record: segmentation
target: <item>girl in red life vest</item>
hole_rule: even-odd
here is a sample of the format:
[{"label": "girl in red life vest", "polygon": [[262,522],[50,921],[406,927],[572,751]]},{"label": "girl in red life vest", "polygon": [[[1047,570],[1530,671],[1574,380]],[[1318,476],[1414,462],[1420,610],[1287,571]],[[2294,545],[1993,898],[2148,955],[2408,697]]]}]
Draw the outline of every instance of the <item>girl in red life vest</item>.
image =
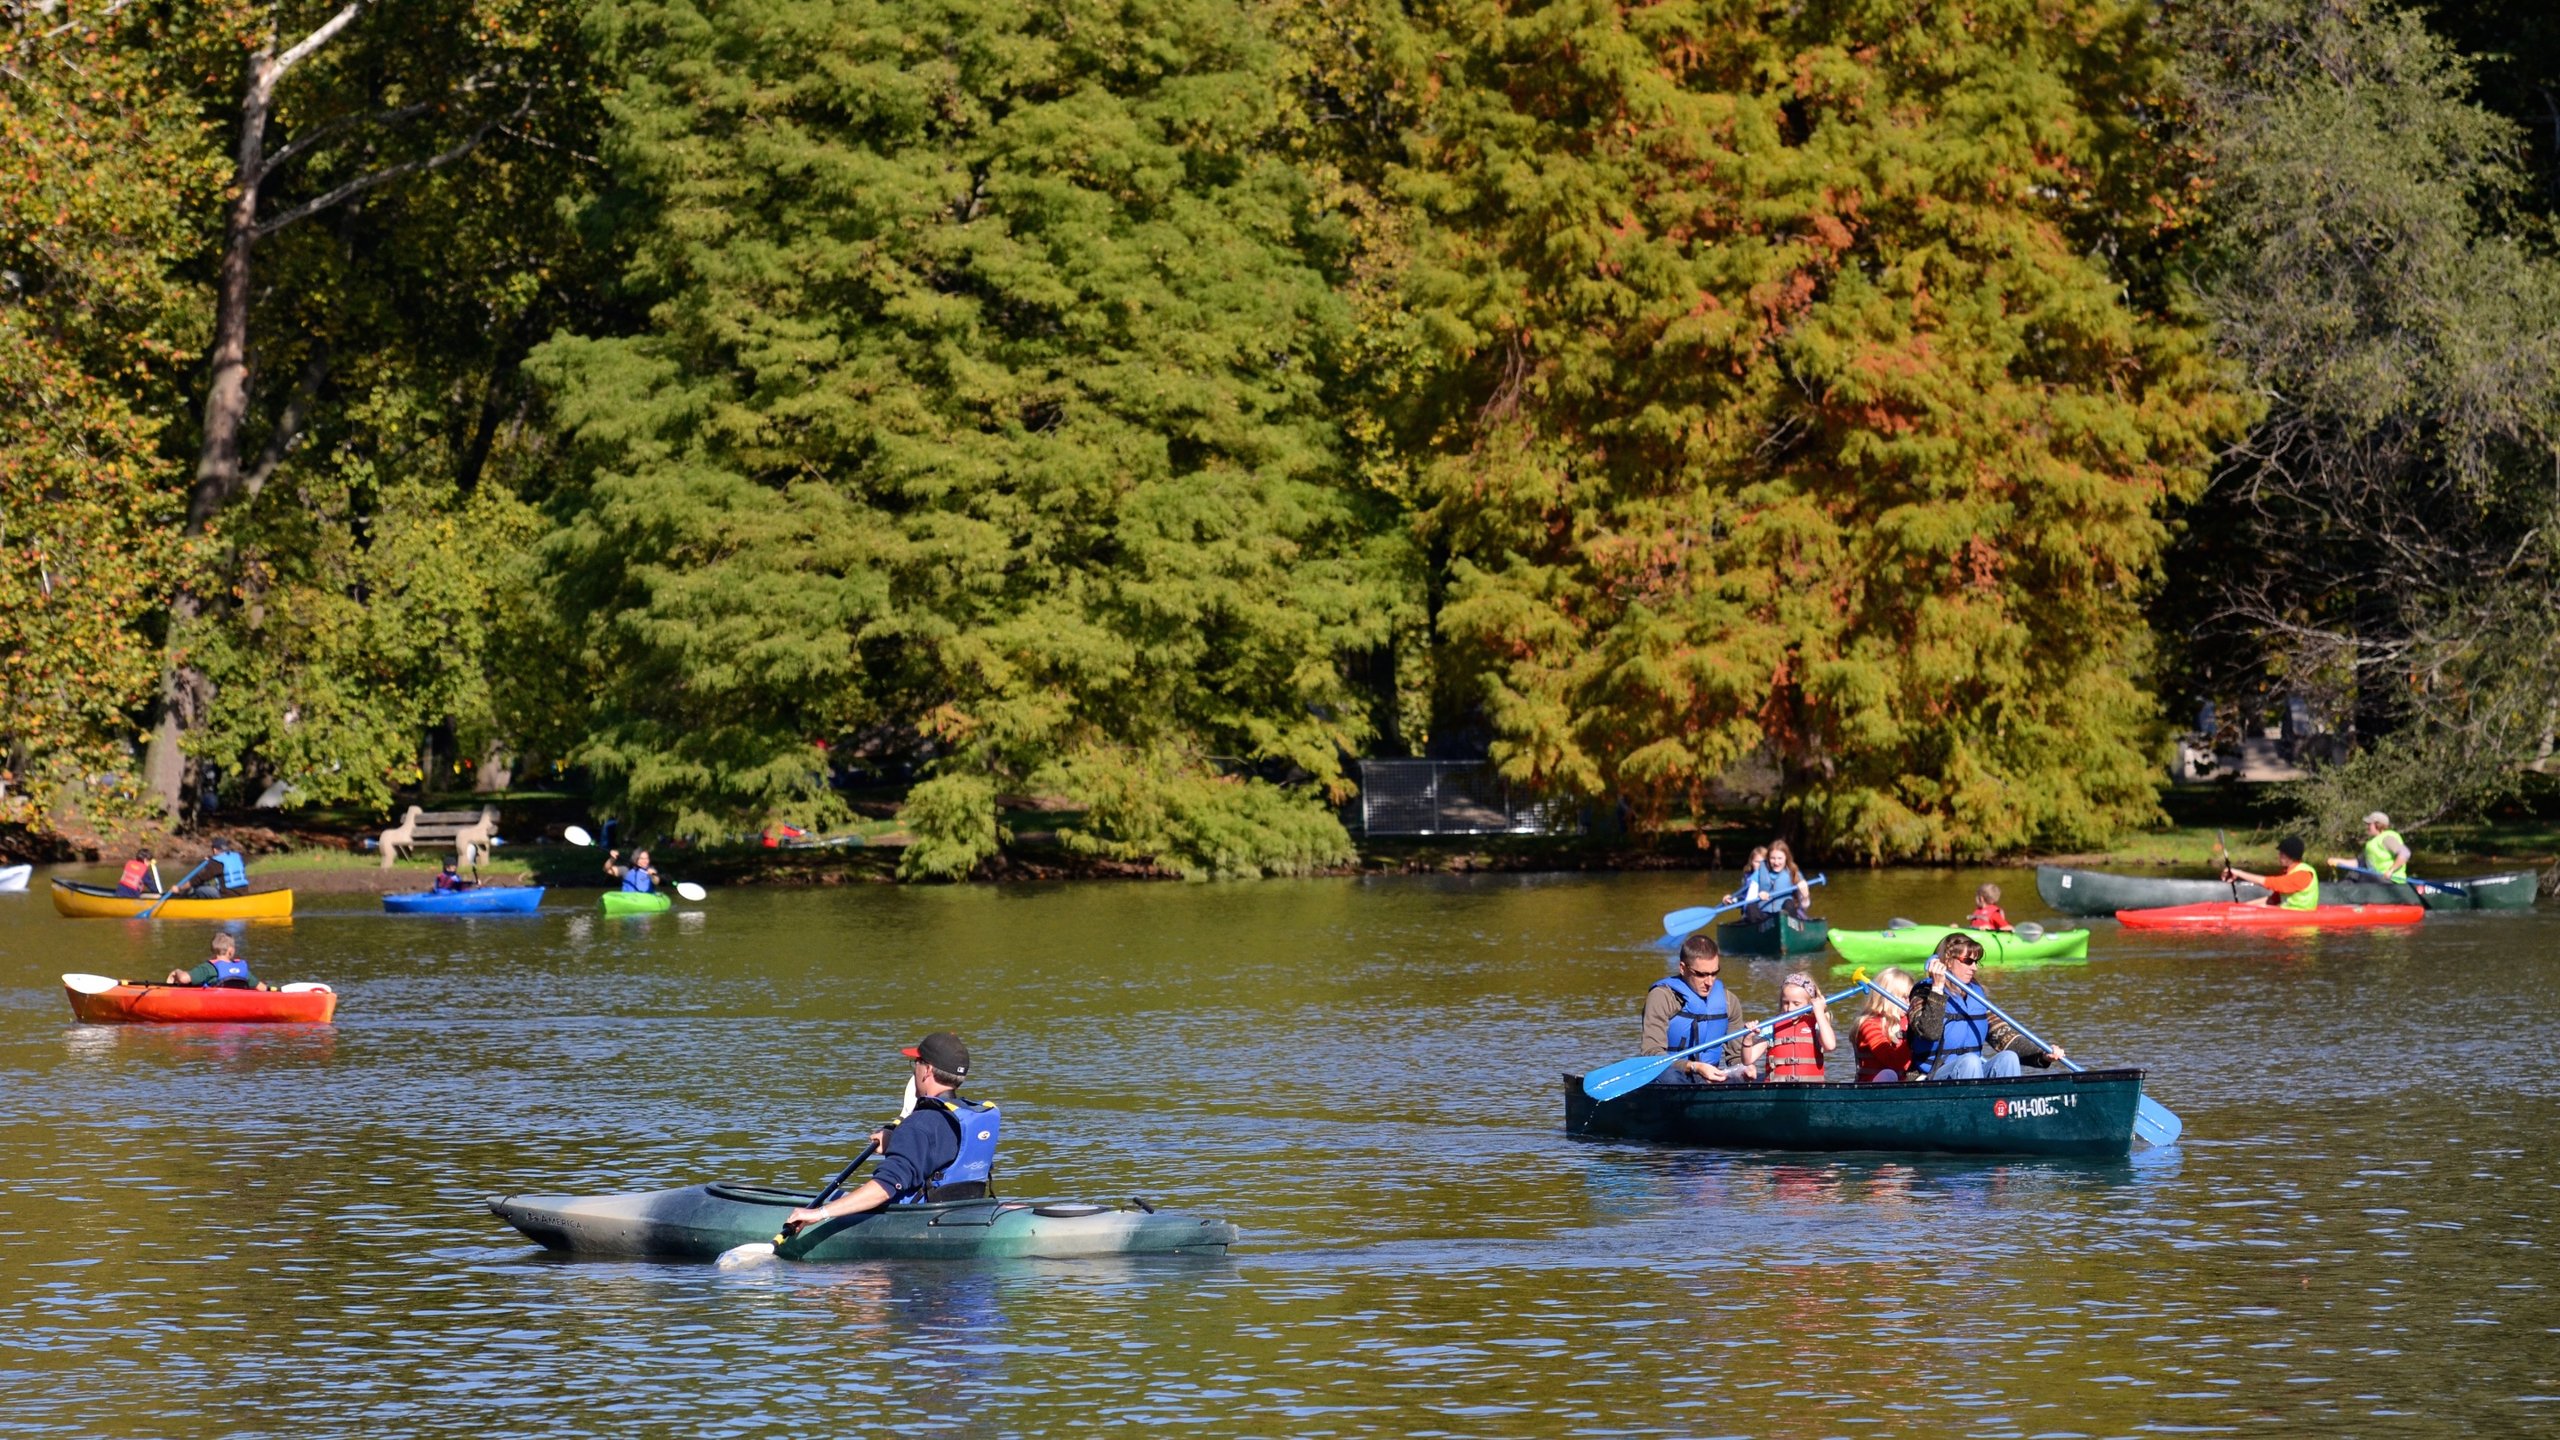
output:
[{"label": "girl in red life vest", "polygon": [[1977,929],[2007,931],[2012,928],[2001,906],[2001,891],[1995,883],[1985,883],[1977,890],[1975,907],[1965,922],[1965,927]]},{"label": "girl in red life vest", "polygon": [[1836,1033],[1819,989],[1810,974],[1799,972],[1788,976],[1783,985],[1781,1010],[1791,1010],[1810,1005],[1813,1011],[1776,1025],[1767,1054],[1767,1077],[1772,1081],[1822,1081],[1826,1056],[1838,1048]]},{"label": "girl in red life vest", "polygon": [[1859,1082],[1898,1082],[1907,1075],[1913,1062],[1903,1006],[1892,1002],[1897,999],[1907,1005],[1912,988],[1912,977],[1899,967],[1889,967],[1874,977],[1873,988],[1884,993],[1870,993],[1853,1033],[1853,1049]]}]

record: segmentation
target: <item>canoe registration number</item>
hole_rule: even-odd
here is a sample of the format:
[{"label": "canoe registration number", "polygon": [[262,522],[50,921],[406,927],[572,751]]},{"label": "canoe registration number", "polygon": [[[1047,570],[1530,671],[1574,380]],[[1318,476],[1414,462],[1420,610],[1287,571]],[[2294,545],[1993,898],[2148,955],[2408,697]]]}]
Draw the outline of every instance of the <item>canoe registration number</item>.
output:
[{"label": "canoe registration number", "polygon": [[2063,1094],[2014,1098],[1994,1099],[1993,1106],[1995,1118],[2011,1119],[2051,1117],[2064,1109],[2076,1108],[2077,1095]]}]

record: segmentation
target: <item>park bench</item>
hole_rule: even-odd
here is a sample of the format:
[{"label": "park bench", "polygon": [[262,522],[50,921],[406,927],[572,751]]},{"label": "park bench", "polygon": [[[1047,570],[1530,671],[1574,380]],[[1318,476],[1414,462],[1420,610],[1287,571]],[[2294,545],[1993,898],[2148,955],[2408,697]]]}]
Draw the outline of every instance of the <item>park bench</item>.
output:
[{"label": "park bench", "polygon": [[458,863],[469,868],[487,859],[495,840],[498,817],[495,806],[485,806],[476,811],[427,812],[414,805],[407,808],[400,823],[381,832],[377,842],[382,857],[381,867],[390,870],[403,849],[449,844],[456,850]]}]

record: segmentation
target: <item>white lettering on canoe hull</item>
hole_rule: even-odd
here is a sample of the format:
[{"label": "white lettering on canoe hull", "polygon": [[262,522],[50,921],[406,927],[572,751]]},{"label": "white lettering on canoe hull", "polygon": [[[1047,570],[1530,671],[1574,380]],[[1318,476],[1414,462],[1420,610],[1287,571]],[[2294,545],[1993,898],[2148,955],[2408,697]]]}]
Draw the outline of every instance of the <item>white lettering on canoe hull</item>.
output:
[{"label": "white lettering on canoe hull", "polygon": [[2076,1094],[2063,1094],[1996,1099],[1992,1102],[1995,1119],[2051,1118],[2062,1110],[2076,1107]]}]

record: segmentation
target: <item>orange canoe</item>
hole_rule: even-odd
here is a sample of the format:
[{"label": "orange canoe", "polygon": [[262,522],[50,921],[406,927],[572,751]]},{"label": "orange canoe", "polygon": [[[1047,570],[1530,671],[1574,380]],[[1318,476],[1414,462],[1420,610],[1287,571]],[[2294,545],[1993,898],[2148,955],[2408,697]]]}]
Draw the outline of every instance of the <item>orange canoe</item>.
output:
[{"label": "orange canoe", "polygon": [[286,1023],[319,1024],[332,1022],[338,996],[324,984],[263,991],[233,988],[122,982],[95,989],[100,977],[66,975],[65,990],[76,1019],[89,1023]]}]

